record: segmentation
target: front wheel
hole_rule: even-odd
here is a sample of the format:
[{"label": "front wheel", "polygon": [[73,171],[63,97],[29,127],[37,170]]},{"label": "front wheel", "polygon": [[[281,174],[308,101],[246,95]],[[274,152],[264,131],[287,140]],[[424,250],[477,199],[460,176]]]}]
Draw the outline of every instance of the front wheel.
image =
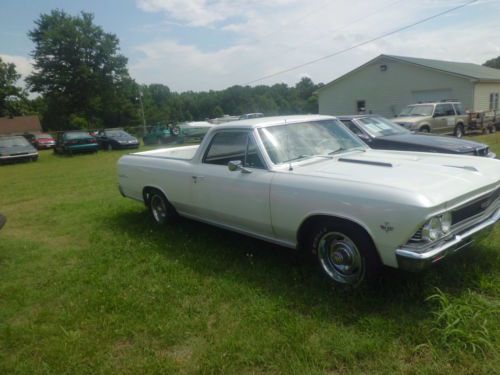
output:
[{"label": "front wheel", "polygon": [[355,287],[359,285],[367,279],[371,279],[380,273],[382,265],[375,248],[369,236],[362,230],[352,225],[343,222],[327,221],[317,226],[312,235],[312,251],[316,256],[320,267],[324,274],[337,283],[342,285]]}]

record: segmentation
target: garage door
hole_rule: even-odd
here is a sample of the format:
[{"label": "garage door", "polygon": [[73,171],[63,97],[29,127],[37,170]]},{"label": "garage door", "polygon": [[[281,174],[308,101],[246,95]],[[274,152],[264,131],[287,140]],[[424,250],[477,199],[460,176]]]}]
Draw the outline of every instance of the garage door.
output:
[{"label": "garage door", "polygon": [[430,90],[412,91],[412,95],[415,103],[422,102],[440,101],[445,100],[453,99],[452,93],[452,89],[440,89],[438,90]]}]

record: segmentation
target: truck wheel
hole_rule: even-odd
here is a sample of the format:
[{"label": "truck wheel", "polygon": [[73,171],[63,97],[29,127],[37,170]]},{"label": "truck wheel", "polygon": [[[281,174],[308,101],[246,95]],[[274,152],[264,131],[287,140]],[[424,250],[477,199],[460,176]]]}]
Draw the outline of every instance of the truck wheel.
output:
[{"label": "truck wheel", "polygon": [[177,216],[175,209],[168,201],[162,192],[158,190],[154,189],[147,193],[148,199],[148,205],[151,216],[157,225],[163,225]]},{"label": "truck wheel", "polygon": [[338,221],[333,220],[321,222],[313,231],[311,247],[313,254],[315,254],[319,265],[324,274],[336,283],[347,286],[355,287],[361,284],[363,281],[372,279],[380,273],[382,268],[382,264],[375,248],[368,234],[354,225]]},{"label": "truck wheel", "polygon": [[457,124],[454,131],[454,136],[458,138],[462,138],[464,135],[464,128],[462,124]]}]

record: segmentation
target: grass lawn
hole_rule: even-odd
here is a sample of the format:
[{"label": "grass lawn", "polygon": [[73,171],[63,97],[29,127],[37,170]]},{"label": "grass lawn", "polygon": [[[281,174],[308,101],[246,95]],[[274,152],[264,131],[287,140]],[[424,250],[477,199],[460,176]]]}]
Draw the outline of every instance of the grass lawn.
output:
[{"label": "grass lawn", "polygon": [[[121,197],[117,190],[115,164],[122,152],[100,152],[96,155],[58,157],[43,151],[38,163],[0,166],[0,211],[8,216],[7,226],[0,232],[0,374],[141,374],[145,373],[308,374],[387,373],[494,374],[500,370],[500,227],[485,241],[427,272],[415,275],[388,270],[377,284],[348,293],[336,289],[319,274],[313,265],[300,263],[292,251],[184,219],[163,229],[155,228],[142,204]],[[491,144],[493,150],[500,156],[500,134],[472,137]]]}]

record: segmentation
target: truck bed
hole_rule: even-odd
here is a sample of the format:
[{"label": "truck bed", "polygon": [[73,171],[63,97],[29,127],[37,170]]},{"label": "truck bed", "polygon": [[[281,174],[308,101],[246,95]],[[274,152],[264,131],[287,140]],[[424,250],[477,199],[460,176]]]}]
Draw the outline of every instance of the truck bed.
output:
[{"label": "truck bed", "polygon": [[137,156],[141,156],[146,157],[168,159],[187,160],[191,160],[194,156],[199,146],[200,145],[190,145],[192,146],[175,147],[155,149],[155,150],[134,153],[131,155]]}]

